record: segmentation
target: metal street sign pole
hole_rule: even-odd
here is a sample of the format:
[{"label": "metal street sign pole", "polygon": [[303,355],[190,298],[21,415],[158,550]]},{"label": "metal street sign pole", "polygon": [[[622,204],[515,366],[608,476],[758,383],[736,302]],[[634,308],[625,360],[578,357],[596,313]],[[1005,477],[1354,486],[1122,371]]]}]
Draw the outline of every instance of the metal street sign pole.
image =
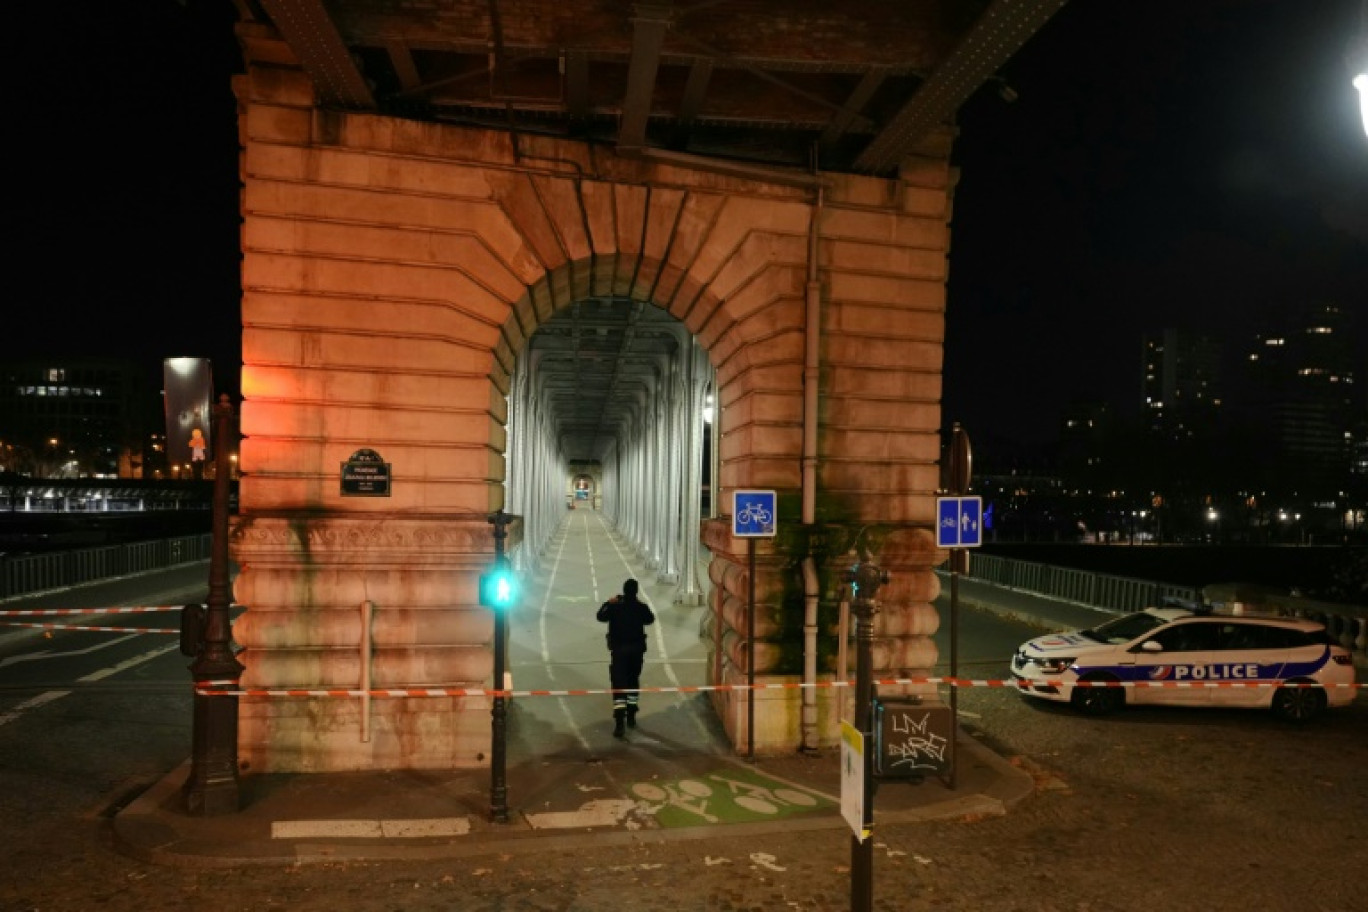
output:
[{"label": "metal street sign pole", "polygon": [[755,587],[756,561],[755,538],[748,538],[748,599],[747,622],[747,697],[748,701],[747,714],[747,756],[749,760],[755,760],[755,739],[754,735],[755,713]]},{"label": "metal street sign pole", "polygon": [[[949,481],[951,494],[957,497],[964,495],[968,489],[972,472],[972,450],[968,435],[957,421],[953,426],[951,445]],[[958,679],[959,673],[959,575],[965,568],[967,554],[961,546],[951,550],[950,564],[951,570],[951,589],[950,600],[951,628],[950,632],[951,648],[950,672],[952,679]],[[951,736],[957,742],[958,724],[958,685],[950,688]],[[958,747],[952,740],[952,758],[949,777],[949,787],[953,790],[956,786]]]},{"label": "metal street sign pole", "polygon": [[777,530],[777,494],[771,490],[735,490],[732,496],[732,536],[747,539],[747,570],[748,586],[746,634],[747,644],[747,759],[755,759],[755,622],[756,559],[755,538],[774,538]]}]

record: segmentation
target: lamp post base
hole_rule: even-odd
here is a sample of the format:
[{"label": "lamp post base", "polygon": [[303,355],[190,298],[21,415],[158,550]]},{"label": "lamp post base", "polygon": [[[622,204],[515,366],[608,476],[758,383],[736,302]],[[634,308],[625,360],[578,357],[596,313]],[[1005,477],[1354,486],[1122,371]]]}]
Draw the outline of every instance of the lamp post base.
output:
[{"label": "lamp post base", "polygon": [[237,813],[240,809],[240,794],[239,783],[235,776],[205,781],[185,790],[186,810],[189,815],[199,817],[218,816]]},{"label": "lamp post base", "polygon": [[188,813],[193,816],[212,816],[239,812],[240,808],[240,785],[237,766],[238,702],[237,697],[196,694],[194,698],[194,750],[191,770],[183,789]]}]

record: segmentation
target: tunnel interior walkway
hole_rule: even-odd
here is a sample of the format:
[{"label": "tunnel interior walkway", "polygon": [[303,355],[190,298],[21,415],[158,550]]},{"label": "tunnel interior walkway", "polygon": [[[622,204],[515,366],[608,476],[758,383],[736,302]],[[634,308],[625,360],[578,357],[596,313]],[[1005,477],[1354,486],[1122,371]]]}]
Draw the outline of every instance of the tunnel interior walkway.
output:
[{"label": "tunnel interior walkway", "polygon": [[[568,503],[601,509],[645,564],[641,575],[678,588],[665,600],[701,604],[708,574],[692,572],[698,566],[702,487],[716,456],[705,442],[705,404],[716,386],[716,376],[705,352],[680,321],[654,305],[611,297],[578,301],[540,326],[517,357],[508,394],[508,431],[506,484],[508,511],[522,518],[522,546],[514,555],[520,572],[543,568]],[[584,500],[575,500],[578,487],[586,488]]]},{"label": "tunnel interior walkway", "polygon": [[[629,732],[628,745],[659,755],[713,753],[729,755],[733,752],[705,694],[671,692],[667,689],[706,684],[706,648],[698,633],[703,607],[671,603],[676,586],[658,581],[603,512],[585,506],[563,511],[563,519],[552,535],[538,571],[524,575],[522,603],[510,618],[510,668],[514,690],[605,691],[610,687],[604,625],[594,618],[598,605],[619,592],[626,578],[639,579],[642,595],[656,613],[656,623],[648,630],[649,646],[641,679],[643,690],[637,728]],[[607,693],[515,697],[509,719],[509,759],[514,763],[537,760],[592,760],[622,747],[612,736],[611,698]]]}]

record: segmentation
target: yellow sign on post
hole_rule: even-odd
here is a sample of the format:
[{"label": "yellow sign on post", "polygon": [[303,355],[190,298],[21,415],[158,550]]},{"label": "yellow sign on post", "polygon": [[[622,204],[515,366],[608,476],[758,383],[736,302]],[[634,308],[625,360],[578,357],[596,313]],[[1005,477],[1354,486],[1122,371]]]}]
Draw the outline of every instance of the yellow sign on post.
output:
[{"label": "yellow sign on post", "polygon": [[847,721],[841,720],[841,808],[843,817],[851,827],[856,838],[862,842],[871,835],[871,831],[866,825],[864,735]]}]

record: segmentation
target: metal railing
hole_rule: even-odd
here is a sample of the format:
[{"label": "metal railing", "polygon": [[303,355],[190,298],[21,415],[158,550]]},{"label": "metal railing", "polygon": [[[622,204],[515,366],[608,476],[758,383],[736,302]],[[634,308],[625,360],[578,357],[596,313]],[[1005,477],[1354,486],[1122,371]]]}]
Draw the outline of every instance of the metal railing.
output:
[{"label": "metal railing", "polygon": [[[1124,577],[976,553],[970,561],[968,577],[1096,608],[1120,612],[1131,612],[1163,604],[1166,598],[1189,602],[1218,604],[1203,589],[1161,582]],[[1331,635],[1354,654],[1356,664],[1368,665],[1368,606],[1338,605],[1293,596],[1269,597],[1256,603],[1239,604],[1219,602],[1223,609],[1309,618],[1323,623]]]},{"label": "metal railing", "polygon": [[978,579],[1107,610],[1129,612],[1161,604],[1169,598],[1201,602],[1200,589],[1168,583],[1102,574],[1081,570],[976,553],[971,559],[969,576]]},{"label": "metal railing", "polygon": [[165,568],[184,563],[206,560],[210,557],[210,534],[201,534],[67,551],[0,557],[0,599],[69,586],[136,573]]}]

